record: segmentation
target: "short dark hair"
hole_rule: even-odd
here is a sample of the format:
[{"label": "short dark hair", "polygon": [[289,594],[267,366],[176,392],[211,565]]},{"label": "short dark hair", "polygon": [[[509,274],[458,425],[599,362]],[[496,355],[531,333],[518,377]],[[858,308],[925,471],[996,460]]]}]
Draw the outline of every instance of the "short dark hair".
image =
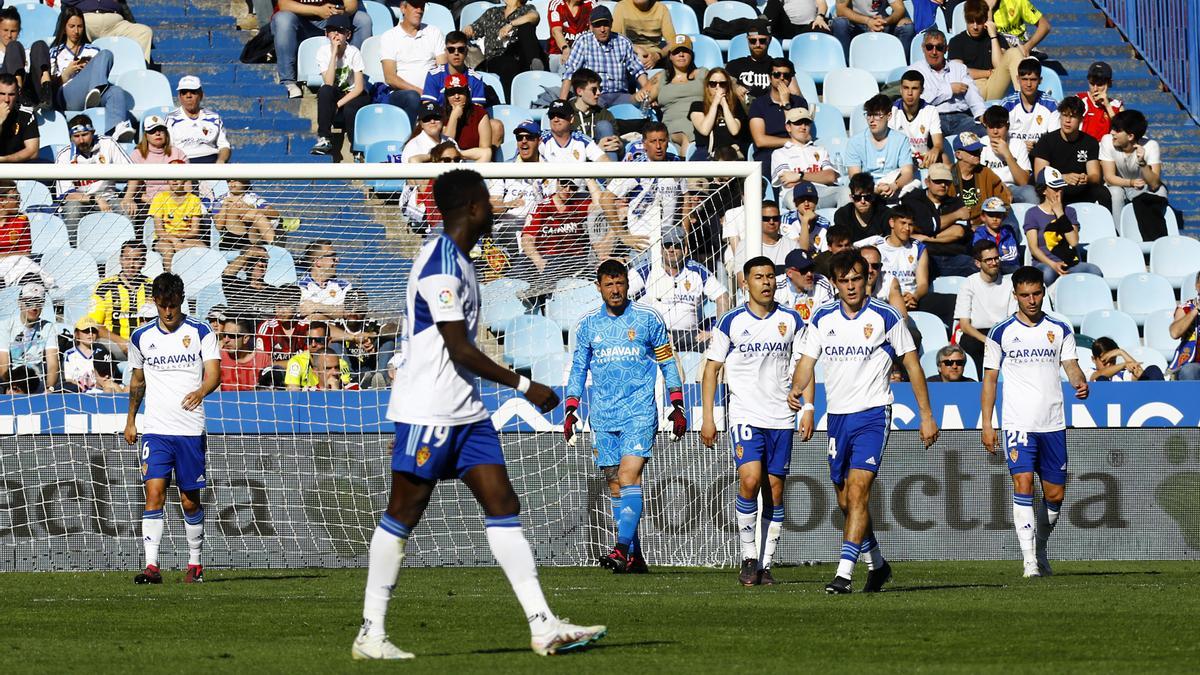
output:
[{"label": "short dark hair", "polygon": [[968,22],[981,23],[986,22],[990,17],[990,12],[984,0],[966,0],[964,11],[964,20]]},{"label": "short dark hair", "polygon": [[777,57],[770,60],[770,69],[781,68],[786,68],[795,75],[796,67],[789,59],[781,57]]},{"label": "short dark hair", "polygon": [[769,199],[764,199],[760,208],[764,209],[769,208],[774,208],[779,210],[779,206],[777,202]]},{"label": "short dark hair", "polygon": [[850,249],[835,254],[831,257],[829,267],[830,267],[831,277],[835,280],[852,271],[855,267],[859,267],[865,277],[868,267],[866,261],[858,250]]},{"label": "short dark hair", "polygon": [[469,169],[454,169],[438,176],[435,180],[433,186],[433,193],[435,204],[443,216],[470,205],[476,199],[487,199],[486,185],[481,175],[476,171]]},{"label": "short dark hair", "polygon": [[275,307],[282,305],[298,305],[301,298],[301,292],[298,286],[284,286],[276,288],[272,293],[274,302],[271,304]]},{"label": "short dark hair", "polygon": [[185,289],[183,280],[179,275],[169,272],[163,272],[154,279],[152,286],[152,298],[155,300],[166,300],[164,301],[177,300],[182,301],[185,296]]},{"label": "short dark hair", "polygon": [[666,135],[669,141],[670,134],[667,125],[657,120],[650,120],[644,123],[642,130],[643,139],[651,133],[656,133],[660,132]]},{"label": "short dark hair", "polygon": [[743,266],[743,272],[744,276],[748,277],[751,269],[762,266],[767,266],[772,268],[773,272],[775,268],[775,264],[769,257],[761,255],[752,258],[746,261]]},{"label": "short dark hair", "polygon": [[319,248],[326,247],[333,248],[333,242],[329,239],[314,239],[308,243],[303,252],[304,266],[310,270],[316,259],[316,253]]},{"label": "short dark hair", "polygon": [[581,67],[575,71],[572,77],[570,86],[572,91],[586,86],[591,83],[599,84],[603,81],[598,73],[589,68]]},{"label": "short dark hair", "polygon": [[1111,131],[1121,131],[1129,134],[1134,137],[1135,142],[1140,141],[1145,135],[1148,129],[1148,123],[1144,114],[1137,110],[1128,109],[1130,110],[1122,110],[1112,117],[1111,124]]},{"label": "short dark hair", "polygon": [[1059,114],[1065,112],[1075,117],[1082,117],[1085,112],[1085,107],[1081,99],[1076,96],[1066,96],[1058,105]]},{"label": "short dark hair", "polygon": [[9,73],[0,73],[0,85],[11,86],[15,87],[19,86],[15,76]]},{"label": "short dark hair", "polygon": [[922,44],[926,43],[932,38],[939,38],[944,42],[948,41],[945,33],[935,27],[931,27],[925,31],[925,35],[922,40]]},{"label": "short dark hair", "polygon": [[826,237],[828,243],[842,242],[851,243],[854,241],[854,233],[850,226],[846,224],[835,224],[828,229]]},{"label": "short dark hair", "polygon": [[329,333],[329,326],[326,322],[318,320],[310,321],[307,328],[307,332],[310,336],[313,331],[319,330],[325,333],[325,337],[328,337]]},{"label": "short dark hair", "polygon": [[915,221],[915,219],[911,209],[906,204],[900,204],[891,208],[890,219],[906,219],[911,221]]},{"label": "short dark hair", "polygon": [[981,121],[986,128],[995,128],[1003,126],[1008,126],[1010,123],[1010,118],[1008,110],[1000,105],[992,105],[985,110],[982,116]]},{"label": "short dark hair", "polygon": [[444,44],[469,44],[469,38],[465,33],[459,30],[454,30],[446,33],[444,40]]},{"label": "short dark hair", "polygon": [[1040,77],[1042,70],[1042,63],[1036,58],[1032,57],[1028,57],[1021,60],[1018,65],[1018,77],[1029,74],[1033,74]]},{"label": "short dark hair", "polygon": [[876,94],[863,103],[863,111],[868,115],[881,113],[886,114],[891,110],[893,104],[891,98],[884,94]]},{"label": "short dark hair", "polygon": [[1111,338],[1107,336],[1102,336],[1094,339],[1091,348],[1092,357],[1099,358],[1104,354],[1119,348],[1119,345]]},{"label": "short dark hair", "polygon": [[908,69],[902,75],[901,82],[919,82],[923,88],[925,81],[925,79],[922,73],[914,69]]},{"label": "short dark hair", "polygon": [[1045,284],[1042,272],[1037,268],[1030,266],[1022,266],[1013,273],[1011,280],[1014,289],[1019,285],[1034,283],[1044,288]]},{"label": "short dark hair", "polygon": [[72,128],[78,125],[83,125],[94,126],[93,121],[88,115],[82,113],[72,117],[68,122],[68,129]]},{"label": "short dark hair", "polygon": [[245,317],[228,317],[224,319],[223,323],[234,323],[236,331],[238,336],[251,335],[255,335],[255,325],[253,321]]},{"label": "short dark hair", "polygon": [[875,182],[872,174],[866,171],[862,171],[855,174],[849,178],[849,189],[852,193],[856,190],[860,192],[874,193]]},{"label": "short dark hair", "polygon": [[972,257],[977,260],[981,259],[984,252],[994,249],[998,250],[998,246],[995,241],[988,239],[983,239],[974,243],[972,247]]},{"label": "short dark hair", "polygon": [[21,25],[21,18],[18,10],[14,5],[9,5],[0,10],[0,21],[11,20],[16,21],[19,28]]},{"label": "short dark hair", "polygon": [[140,250],[144,255],[148,249],[142,241],[134,239],[123,242],[120,249],[120,253],[122,254],[131,249],[135,249]]},{"label": "short dark hair", "polygon": [[597,267],[596,276],[596,281],[601,281],[603,277],[621,277],[628,278],[628,269],[625,263],[619,260],[610,258],[604,261]]}]

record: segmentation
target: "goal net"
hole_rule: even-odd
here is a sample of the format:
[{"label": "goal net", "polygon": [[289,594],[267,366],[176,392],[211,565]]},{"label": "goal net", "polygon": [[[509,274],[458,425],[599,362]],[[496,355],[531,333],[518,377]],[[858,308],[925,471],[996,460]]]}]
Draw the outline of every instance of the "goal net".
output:
[{"label": "goal net", "polygon": [[[757,163],[626,162],[577,164],[30,166],[0,169],[0,180],[15,180],[32,235],[32,252],[1,257],[0,324],[20,335],[12,347],[0,403],[0,570],[129,569],[141,566],[141,451],[122,440],[129,378],[125,348],[131,330],[155,318],[145,281],[167,269],[184,278],[189,315],[210,323],[223,349],[223,387],[204,402],[207,419],[206,565],[247,567],[360,566],[389,492],[392,424],[384,417],[396,367],[407,355],[402,330],[409,268],[422,242],[442,228],[429,181],[443,171],[467,165],[487,178],[496,216],[492,232],[472,253],[483,295],[477,344],[495,360],[554,387],[565,384],[578,319],[602,303],[593,283],[597,262],[614,256],[630,263],[633,295],[668,316],[693,427],[700,423],[699,375],[706,330],[734,292],[729,271],[760,247],[761,174]],[[615,541],[606,486],[592,459],[589,431],[572,447],[561,440],[562,407],[544,416],[512,390],[481,382],[480,391],[501,437],[529,539],[541,564],[588,565]],[[706,450],[690,432],[677,444],[660,434],[647,474],[647,501],[641,537],[651,564],[714,565],[734,562],[733,465],[724,444]],[[491,564],[480,511],[463,485],[443,482],[408,547],[409,561],[420,566]],[[169,489],[162,564],[183,564],[187,549],[176,495]],[[659,377],[660,430],[669,410]],[[429,396],[397,383],[401,396]]]}]

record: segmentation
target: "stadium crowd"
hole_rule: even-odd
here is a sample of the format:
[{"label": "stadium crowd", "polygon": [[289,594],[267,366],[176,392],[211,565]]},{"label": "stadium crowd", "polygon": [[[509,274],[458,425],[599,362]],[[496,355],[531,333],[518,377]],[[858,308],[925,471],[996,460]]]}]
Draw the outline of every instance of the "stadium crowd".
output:
[{"label": "stadium crowd", "polygon": [[[464,2],[447,5],[459,27],[446,33],[425,21],[426,0],[394,1],[399,23],[380,34],[369,64],[363,46],[374,30],[363,3],[357,0],[253,2],[260,24],[273,32],[278,75],[288,97],[304,96],[303,69],[318,73],[315,155],[337,154],[335,129],[355,140],[358,112],[373,103],[401,109],[412,130],[393,136],[392,162],[759,161],[770,197],[762,203],[762,251],[779,266],[779,299],[806,316],[832,295],[827,258],[852,245],[871,258],[873,292],[903,313],[937,316],[953,343],[936,351],[937,377],[946,382],[978,376],[985,331],[1013,310],[1005,276],[1027,259],[1043,272],[1047,285],[1071,275],[1104,275],[1081,235],[1100,208],[1111,232],[1132,213],[1135,233],[1147,244],[1169,234],[1178,217],[1169,205],[1160,152],[1143,114],[1115,99],[1112,67],[1098,60],[1087,71],[1088,90],[1056,99],[1041,85],[1052,56],[1036,49],[1051,29],[1031,0],[948,0],[936,8],[949,24],[961,15],[952,38],[898,0],[776,0],[707,24],[703,35],[676,30],[674,9],[657,0],[551,0],[543,17],[532,3],[509,0],[467,20]],[[58,181],[52,203],[75,245],[80,222],[92,213],[118,213],[153,230],[147,241],[169,271],[178,252],[208,245],[208,225],[216,227],[223,250],[237,251],[219,283],[227,302],[207,317],[222,341],[225,388],[319,389],[385,385],[397,345],[396,324],[370,320],[363,291],[340,277],[333,241],[286,241],[281,212],[238,180],[218,195],[211,184],[182,181]],[[480,254],[486,279],[515,278],[529,284],[528,309],[540,310],[558,281],[609,257],[624,258],[635,269],[633,294],[662,310],[680,349],[700,349],[712,320],[739,299],[726,288],[747,256],[741,193],[725,180],[640,179],[491,181],[496,228]],[[120,88],[106,82],[113,55],[87,41],[107,34],[129,35],[150,55],[150,30],[126,20],[116,0],[64,0],[53,42],[21,45],[21,14],[11,6],[1,11],[0,162],[39,162],[38,114],[49,109],[69,112],[70,143],[53,156],[61,164],[229,162],[234,154],[219,111],[205,108],[202,80],[189,74],[176,82],[177,109],[133,118]],[[39,267],[14,183],[0,183],[0,254],[6,285],[17,287],[18,312],[0,327],[0,375],[10,392],[121,390],[121,361],[130,332],[148,316],[147,246],[141,236],[122,245],[119,272],[96,283],[90,313],[59,333],[43,311],[54,280]],[[773,55],[783,41],[814,32],[834,36],[848,59],[858,35],[888,33],[913,55],[849,110],[808,99],[805,63]],[[1195,346],[1198,313],[1186,285],[1169,334],[1181,343],[1167,376],[1200,378]],[[413,184],[396,197],[415,232],[435,232],[440,222],[427,184]],[[269,245],[295,246],[304,270],[296,286],[274,287],[264,281]],[[700,43],[725,30],[743,55],[700,66]],[[1114,344],[1101,343],[1097,363],[1134,370],[1134,355]],[[320,34],[328,38],[312,56],[300,55],[300,42]],[[544,73],[532,93],[516,84],[527,73]],[[689,1],[683,9],[703,18],[706,3]],[[103,107],[103,124],[78,110]],[[543,23],[551,38],[536,39]]]}]

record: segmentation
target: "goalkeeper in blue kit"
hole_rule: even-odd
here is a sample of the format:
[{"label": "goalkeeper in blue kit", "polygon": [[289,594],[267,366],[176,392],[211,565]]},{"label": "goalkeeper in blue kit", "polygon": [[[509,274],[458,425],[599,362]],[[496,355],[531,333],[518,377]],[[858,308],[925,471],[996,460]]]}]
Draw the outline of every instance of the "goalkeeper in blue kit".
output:
[{"label": "goalkeeper in blue kit", "polygon": [[590,369],[592,380],[589,397],[589,423],[593,433],[594,459],[609,486],[613,517],[617,524],[618,538],[614,549],[598,562],[615,573],[645,573],[649,571],[637,534],[643,510],[642,471],[650,456],[658,426],[658,408],[655,397],[656,371],[662,371],[673,409],[669,416],[675,441],[682,437],[687,427],[680,374],[675,362],[668,330],[660,314],[648,307],[628,301],[628,268],[617,260],[606,260],[597,269],[597,286],[605,303],[582,319],[576,329],[576,347],[566,391],[564,433],[567,444],[573,444],[579,415],[579,402]]}]

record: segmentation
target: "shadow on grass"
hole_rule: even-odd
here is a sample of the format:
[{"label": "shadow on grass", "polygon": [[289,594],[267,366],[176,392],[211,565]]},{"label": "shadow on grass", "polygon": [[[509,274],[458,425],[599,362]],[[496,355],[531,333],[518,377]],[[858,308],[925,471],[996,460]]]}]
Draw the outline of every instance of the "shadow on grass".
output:
[{"label": "shadow on grass", "polygon": [[[652,640],[645,641],[603,642],[589,646],[585,649],[561,655],[566,657],[576,653],[614,649],[669,646],[678,645],[678,641]],[[490,655],[516,653],[526,653],[530,651],[528,647],[522,648],[506,648],[490,648],[457,652],[447,652],[431,654],[428,656]]]},{"label": "shadow on grass", "polygon": [[287,575],[244,576],[216,578],[209,578],[205,580],[205,584],[210,584],[234,582],[286,581],[286,580],[309,579],[324,579],[327,575],[321,574],[291,574]]},{"label": "shadow on grass", "polygon": [[1075,576],[1143,576],[1158,575],[1163,574],[1156,570],[1147,570],[1145,571],[1085,571],[1063,572],[1055,572],[1054,576],[1064,577]]},{"label": "shadow on grass", "polygon": [[949,590],[971,589],[1004,588],[1005,584],[942,584],[940,585],[910,586],[889,586],[883,592],[888,593],[915,592]]}]

